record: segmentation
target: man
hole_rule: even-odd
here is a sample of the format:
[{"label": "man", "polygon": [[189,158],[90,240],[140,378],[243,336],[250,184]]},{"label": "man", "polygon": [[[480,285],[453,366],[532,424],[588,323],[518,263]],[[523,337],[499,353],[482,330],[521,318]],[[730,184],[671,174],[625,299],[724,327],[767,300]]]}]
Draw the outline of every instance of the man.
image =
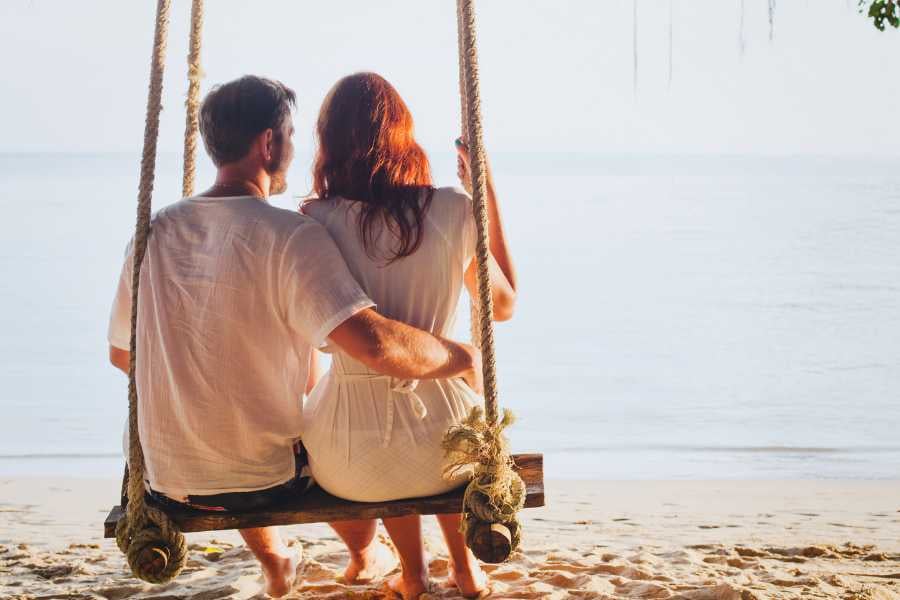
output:
[{"label": "man", "polygon": [[[149,491],[160,503],[183,503],[209,510],[243,510],[265,506],[309,487],[293,448],[300,435],[302,404],[312,350],[329,343],[373,369],[404,380],[461,376],[480,389],[480,354],[474,349],[381,317],[349,272],[336,246],[321,225],[303,215],[269,206],[268,197],[286,190],[286,173],[293,157],[291,112],[295,94],[280,82],[248,76],[212,89],[201,107],[200,128],[207,151],[217,168],[216,182],[206,192],[162,209],[155,217],[141,273],[139,296],[137,378],[140,405],[139,424]],[[284,596],[292,586],[298,558],[288,552],[274,527],[240,531],[262,566],[270,596]],[[127,373],[129,359],[132,253],[129,247],[112,311],[109,333],[111,363]],[[351,549],[350,576],[377,569],[378,554],[369,525],[346,522],[333,525]]]}]

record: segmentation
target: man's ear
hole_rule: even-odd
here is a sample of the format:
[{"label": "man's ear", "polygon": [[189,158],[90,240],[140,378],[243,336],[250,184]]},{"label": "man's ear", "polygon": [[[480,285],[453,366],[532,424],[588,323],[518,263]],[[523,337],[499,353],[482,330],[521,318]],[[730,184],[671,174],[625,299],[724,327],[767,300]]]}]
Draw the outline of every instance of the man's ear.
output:
[{"label": "man's ear", "polygon": [[270,127],[258,135],[253,145],[254,151],[258,154],[259,158],[264,164],[268,164],[271,160],[273,154],[274,138],[274,132]]},{"label": "man's ear", "polygon": [[265,130],[263,134],[264,145],[264,149],[263,157],[266,163],[267,164],[271,162],[273,154],[274,144],[274,130],[270,128]]}]

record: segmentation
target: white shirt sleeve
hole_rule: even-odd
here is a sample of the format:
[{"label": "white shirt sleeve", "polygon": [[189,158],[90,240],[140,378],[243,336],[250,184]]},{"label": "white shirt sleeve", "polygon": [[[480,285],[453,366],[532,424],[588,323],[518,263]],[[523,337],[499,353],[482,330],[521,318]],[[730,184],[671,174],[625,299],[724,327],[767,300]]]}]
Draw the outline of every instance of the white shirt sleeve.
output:
[{"label": "white shirt sleeve", "polygon": [[109,344],[119,349],[128,350],[130,346],[130,324],[132,301],[133,245],[133,240],[128,243],[126,248],[125,257],[111,311],[107,336]]},{"label": "white shirt sleeve", "polygon": [[287,241],[281,262],[280,278],[287,323],[303,340],[314,348],[322,348],[333,329],[358,312],[374,305],[351,274],[338,248],[324,227],[311,220],[307,223],[297,228]]}]

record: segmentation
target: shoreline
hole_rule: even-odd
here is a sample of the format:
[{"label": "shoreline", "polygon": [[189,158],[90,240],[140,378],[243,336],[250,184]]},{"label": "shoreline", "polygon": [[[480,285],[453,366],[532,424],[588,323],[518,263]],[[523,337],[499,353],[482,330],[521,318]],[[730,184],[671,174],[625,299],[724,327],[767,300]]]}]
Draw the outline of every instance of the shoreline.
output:
[{"label": "shoreline", "polygon": [[[525,537],[522,548],[509,563],[489,568],[498,598],[676,598],[692,600],[740,600],[808,597],[885,600],[900,599],[900,481],[827,480],[605,481],[551,479],[546,483],[547,507],[523,511]],[[0,477],[0,597],[22,599],[38,597],[121,600],[127,598],[259,598],[258,570],[234,531],[187,535],[192,550],[188,568],[175,582],[155,589],[130,578],[113,540],[101,540],[103,517],[118,497],[120,482],[114,479]],[[290,598],[380,598],[379,585],[351,586],[335,583],[347,554],[325,525],[282,527],[285,538],[302,543],[305,553],[302,584]],[[446,556],[433,518],[423,519],[434,581],[446,579]],[[453,598],[452,589],[439,589],[434,598]]]},{"label": "shoreline", "polygon": [[[543,450],[546,472],[561,480],[622,481],[856,481],[890,481],[900,478],[900,446],[823,447],[811,446],[702,446],[674,445],[609,445],[600,447],[555,449],[550,444],[542,443],[514,449],[518,452],[528,452],[539,446]],[[0,479],[19,478],[53,478],[68,477],[98,479],[119,477],[125,461],[120,451],[113,452],[0,454]]]}]

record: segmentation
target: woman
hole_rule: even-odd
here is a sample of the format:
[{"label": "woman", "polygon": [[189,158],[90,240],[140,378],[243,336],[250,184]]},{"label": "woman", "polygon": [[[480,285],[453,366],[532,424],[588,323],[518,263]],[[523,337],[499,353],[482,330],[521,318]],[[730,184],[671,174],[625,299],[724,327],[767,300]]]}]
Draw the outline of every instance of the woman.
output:
[{"label": "woman", "polygon": [[[314,198],[302,210],[323,224],[337,243],[353,275],[376,304],[380,313],[442,336],[450,334],[463,285],[475,290],[475,227],[470,197],[458,189],[433,187],[427,156],[414,139],[412,116],[396,90],[382,76],[364,72],[341,79],[325,98],[317,124],[318,150],[314,166]],[[461,421],[481,399],[461,380],[397,381],[370,371],[344,354],[334,353],[331,369],[312,392],[304,411],[304,439],[315,479],[328,493],[354,501],[379,501],[435,495],[449,491],[464,483],[460,478],[445,479],[442,472],[446,463],[440,443],[448,427]],[[403,598],[415,598],[427,590],[428,580],[419,515],[382,520],[400,556],[402,572],[389,583]],[[490,176],[488,180],[491,252],[491,276],[495,320],[510,319],[515,299],[515,277]],[[466,596],[478,595],[487,586],[486,577],[465,545],[458,514],[437,516],[449,549],[451,579]],[[457,140],[459,174],[464,183],[469,179],[467,148]]]}]

